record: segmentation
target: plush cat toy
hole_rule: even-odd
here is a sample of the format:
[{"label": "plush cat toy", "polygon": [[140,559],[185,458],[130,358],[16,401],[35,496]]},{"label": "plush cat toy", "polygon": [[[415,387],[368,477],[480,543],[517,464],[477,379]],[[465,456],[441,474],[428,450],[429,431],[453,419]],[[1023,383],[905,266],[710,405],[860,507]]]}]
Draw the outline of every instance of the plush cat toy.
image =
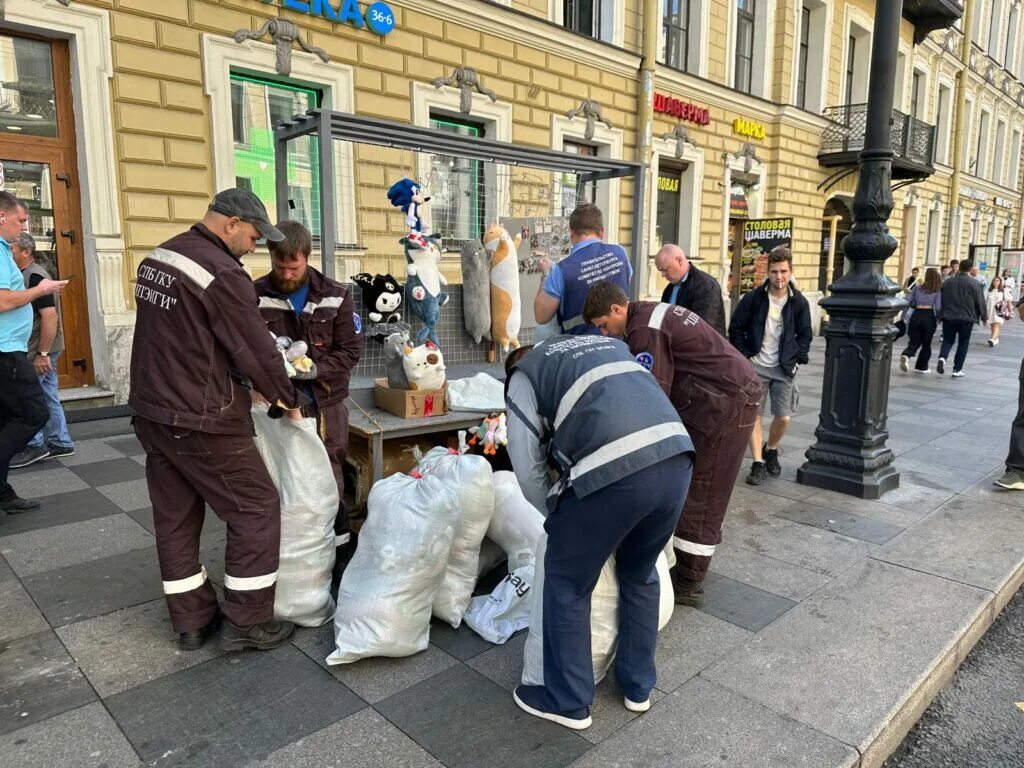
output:
[{"label": "plush cat toy", "polygon": [[411,232],[408,236],[398,241],[404,246],[407,263],[406,299],[410,308],[425,324],[416,337],[420,344],[428,340],[439,346],[436,330],[440,307],[445,305],[449,299],[448,294],[442,290],[442,286],[447,286],[447,280],[439,270],[440,256],[440,249],[437,244],[437,236],[426,236],[418,232]]},{"label": "plush cat toy", "polygon": [[407,345],[404,350],[404,358],[403,363],[410,390],[437,390],[443,388],[446,378],[443,357],[439,349],[429,341],[425,344],[414,347]]},{"label": "plush cat toy", "polygon": [[402,287],[393,276],[376,274],[372,276],[368,273],[361,273],[353,276],[352,280],[361,286],[364,307],[366,307],[368,319],[374,323],[398,323],[401,319],[399,308],[402,302]]},{"label": "plush cat toy", "polygon": [[383,341],[388,386],[393,389],[406,390],[410,389],[404,365],[405,352],[408,342],[408,337],[401,333],[392,333]]},{"label": "plush cat toy", "polygon": [[419,183],[404,177],[389,188],[387,195],[392,205],[400,208],[406,214],[405,223],[407,228],[411,231],[427,233],[430,229],[425,226],[420,214],[420,207],[431,199],[423,195]]},{"label": "plush cat toy", "polygon": [[514,240],[501,225],[495,224],[489,228],[483,239],[485,249],[490,255],[491,335],[492,342],[500,346],[503,353],[519,347],[518,335],[521,327],[521,306],[517,249],[521,241],[521,235],[517,235]]},{"label": "plush cat toy", "polygon": [[491,323],[490,268],[488,255],[478,240],[474,239],[465,244],[461,251],[461,263],[463,282],[464,323],[468,334],[478,345],[485,338],[490,339]]}]

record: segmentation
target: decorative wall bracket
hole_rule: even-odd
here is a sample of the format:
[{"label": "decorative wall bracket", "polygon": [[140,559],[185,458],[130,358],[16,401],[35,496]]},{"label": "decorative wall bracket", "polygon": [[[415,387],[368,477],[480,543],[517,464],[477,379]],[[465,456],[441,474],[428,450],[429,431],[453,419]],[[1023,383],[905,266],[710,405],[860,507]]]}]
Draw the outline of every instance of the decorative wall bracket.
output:
[{"label": "decorative wall bracket", "polygon": [[474,69],[467,67],[455,68],[451,76],[435,78],[432,83],[435,88],[439,89],[445,86],[451,86],[457,88],[460,92],[460,112],[467,115],[471,114],[472,104],[472,95],[474,91],[487,97],[493,102],[497,102],[497,94],[483,85],[480,77]]},{"label": "decorative wall bracket", "polygon": [[672,131],[662,135],[661,139],[668,140],[675,140],[675,146],[674,157],[679,160],[683,157],[687,145],[698,149],[700,145],[689,137],[687,127],[681,124],[677,124]]},{"label": "decorative wall bracket", "polygon": [[257,30],[237,29],[232,36],[237,44],[247,40],[261,40],[268,32],[276,48],[276,72],[281,75],[290,76],[293,48],[293,43],[297,43],[305,52],[314,54],[327,64],[330,60],[329,54],[321,48],[309,45],[302,37],[300,28],[293,22],[281,19],[271,19],[266,22]]},{"label": "decorative wall bracket", "polygon": [[568,119],[572,119],[583,116],[586,120],[586,128],[584,134],[584,138],[589,141],[593,139],[596,126],[596,122],[600,122],[610,129],[614,128],[613,122],[603,117],[601,104],[594,100],[585,99],[581,101],[580,106],[565,113]]},{"label": "decorative wall bracket", "polygon": [[744,163],[743,170],[744,174],[750,174],[753,168],[754,163],[760,165],[764,162],[756,155],[756,148],[753,143],[747,142],[742,146],[741,150],[737,153],[724,152],[722,156],[725,161],[742,159]]}]

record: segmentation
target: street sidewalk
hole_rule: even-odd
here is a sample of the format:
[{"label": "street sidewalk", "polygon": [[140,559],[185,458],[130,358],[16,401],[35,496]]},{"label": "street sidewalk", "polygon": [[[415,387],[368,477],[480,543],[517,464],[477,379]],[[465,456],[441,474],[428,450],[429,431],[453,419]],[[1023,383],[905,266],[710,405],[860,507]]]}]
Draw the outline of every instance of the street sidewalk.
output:
[{"label": "street sidewalk", "polygon": [[[902,485],[879,501],[865,501],[798,485],[793,481],[817,422],[824,344],[816,339],[811,360],[800,372],[801,407],[782,446],[783,476],[754,489],[739,479],[709,580],[705,609],[679,608],[658,640],[658,686],[651,711],[639,717],[625,710],[613,682],[600,685],[592,729],[579,734],[527,717],[514,706],[510,694],[520,675],[524,634],[501,646],[491,646],[468,630],[433,625],[430,650],[408,659],[376,659],[328,669],[323,662],[332,645],[332,627],[300,631],[292,643],[274,652],[223,655],[212,646],[191,655],[177,652],[161,593],[141,451],[132,435],[81,441],[76,456],[15,472],[11,480],[20,494],[44,500],[41,511],[0,519],[0,764],[14,766],[285,766],[555,768],[566,766],[777,768],[881,765],[1020,584],[1024,572],[1024,493],[995,491],[1016,406],[1024,324],[1011,321],[998,348],[987,348],[978,328],[962,379],[900,373],[894,358],[888,422]],[[222,583],[224,528],[211,514],[204,534],[203,559],[213,581]]]}]

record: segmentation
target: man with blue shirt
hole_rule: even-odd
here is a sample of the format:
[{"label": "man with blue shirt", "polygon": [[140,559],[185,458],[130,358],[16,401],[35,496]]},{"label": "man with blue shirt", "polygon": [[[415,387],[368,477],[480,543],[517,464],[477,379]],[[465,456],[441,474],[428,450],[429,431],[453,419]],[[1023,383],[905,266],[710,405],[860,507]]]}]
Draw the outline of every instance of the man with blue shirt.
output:
[{"label": "man with blue shirt", "polygon": [[39,502],[20,498],[7,481],[11,458],[23,449],[36,432],[46,424],[49,414],[35,369],[27,356],[28,344],[33,325],[32,302],[42,297],[58,293],[68,281],[41,280],[34,288],[26,290],[23,277],[15,262],[8,243],[14,241],[28,224],[27,208],[11,193],[0,191],[0,509],[8,513],[26,512],[39,508]]},{"label": "man with blue shirt", "polygon": [[595,204],[582,203],[569,216],[570,239],[572,246],[569,255],[557,264],[552,264],[546,259],[542,259],[539,266],[544,277],[535,299],[534,311],[537,324],[545,324],[557,317],[561,333],[573,335],[585,334],[598,335],[598,329],[583,320],[583,307],[590,288],[604,280],[619,286],[627,293],[632,271],[626,252],[621,246],[603,242],[605,231],[602,212]]},{"label": "man with blue shirt", "polygon": [[662,303],[674,304],[686,308],[700,316],[724,337],[727,337],[722,290],[717,280],[709,274],[700,270],[688,260],[682,248],[674,244],[665,244],[655,256],[655,268],[669,282],[663,292],[661,299]]}]

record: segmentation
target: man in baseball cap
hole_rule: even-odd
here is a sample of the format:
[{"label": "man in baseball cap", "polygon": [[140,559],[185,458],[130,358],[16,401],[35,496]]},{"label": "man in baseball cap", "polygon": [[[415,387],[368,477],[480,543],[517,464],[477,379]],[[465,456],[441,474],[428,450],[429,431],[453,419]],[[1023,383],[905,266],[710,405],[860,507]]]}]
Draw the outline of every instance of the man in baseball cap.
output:
[{"label": "man in baseball cap", "polygon": [[218,193],[209,206],[209,210],[223,215],[229,218],[237,218],[254,226],[261,236],[270,242],[280,242],[284,240],[284,236],[270,221],[264,204],[252,191],[240,188],[229,188]]}]

